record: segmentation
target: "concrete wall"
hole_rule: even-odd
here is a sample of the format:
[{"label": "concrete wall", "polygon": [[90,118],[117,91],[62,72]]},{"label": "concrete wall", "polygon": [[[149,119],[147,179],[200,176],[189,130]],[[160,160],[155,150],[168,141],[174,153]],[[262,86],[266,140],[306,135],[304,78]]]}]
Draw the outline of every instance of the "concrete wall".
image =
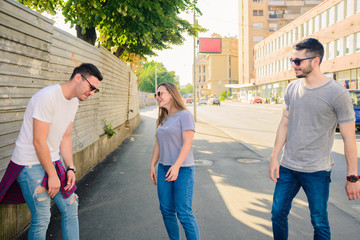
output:
[{"label": "concrete wall", "polygon": [[[122,142],[140,122],[138,89],[135,75],[128,66],[102,47],[95,47],[53,26],[53,21],[44,17],[13,0],[0,0],[0,179],[2,177],[10,159],[22,122],[23,114],[27,103],[33,94],[42,88],[49,85],[67,82],[74,68],[84,62],[92,63],[98,66],[104,77],[100,85],[100,92],[86,101],[81,102],[79,108],[73,128],[72,138],[73,144],[74,162],[78,170],[77,175],[78,179],[119,146]],[[0,205],[0,240],[9,239],[22,230],[30,222],[30,216],[27,206],[23,205]],[[103,120],[111,123],[116,133],[111,139],[103,131]]]}]

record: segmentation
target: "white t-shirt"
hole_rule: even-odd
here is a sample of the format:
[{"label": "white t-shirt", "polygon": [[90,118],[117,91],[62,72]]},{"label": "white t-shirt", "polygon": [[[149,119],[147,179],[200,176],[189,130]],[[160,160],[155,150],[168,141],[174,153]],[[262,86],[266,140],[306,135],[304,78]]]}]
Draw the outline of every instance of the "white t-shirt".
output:
[{"label": "white t-shirt", "polygon": [[74,121],[77,110],[79,105],[78,98],[72,98],[71,100],[67,100],[64,96],[60,85],[58,84],[43,88],[35,94],[33,96],[28,103],[25,111],[22,125],[11,160],[18,165],[30,165],[41,164],[37,156],[33,143],[33,118],[34,118],[43,122],[50,123],[49,133],[47,138],[47,142],[50,152],[51,158],[53,162],[59,160],[60,158],[59,150],[62,139],[70,123]]}]

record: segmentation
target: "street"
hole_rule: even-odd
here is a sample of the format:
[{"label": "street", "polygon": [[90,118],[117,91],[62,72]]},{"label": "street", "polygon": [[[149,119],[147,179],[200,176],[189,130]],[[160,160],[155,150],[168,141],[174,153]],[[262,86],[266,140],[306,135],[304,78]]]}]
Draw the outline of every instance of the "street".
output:
[{"label": "street", "polygon": [[[281,118],[284,105],[257,104],[251,105],[247,103],[229,102],[223,102],[221,107],[219,108],[202,105],[197,107],[197,113],[198,120],[209,123],[235,139],[247,145],[261,155],[265,160],[269,160],[273,145],[275,140],[277,128]],[[360,221],[360,200],[354,201],[348,201],[344,188],[346,181],[346,164],[344,156],[344,147],[341,135],[340,133],[335,133],[335,138],[332,150],[332,154],[335,164],[332,174],[331,192],[329,202],[333,204],[340,209],[346,212],[359,221]],[[356,132],[356,136],[358,155],[360,151],[360,133]],[[360,172],[360,166],[358,166],[358,172]]]},{"label": "street", "polygon": [[[281,115],[282,107],[278,105],[253,105],[234,103],[230,103],[219,106],[198,106],[198,119],[193,147],[196,161],[194,198],[193,203],[194,214],[199,224],[201,239],[210,240],[229,239],[260,240],[272,239],[271,214],[272,196],[275,184],[268,178],[268,155],[271,150],[278,122]],[[148,107],[141,110],[142,122],[132,135],[120,147],[94,168],[84,177],[78,181],[80,235],[80,239],[114,239],[139,240],[168,239],[161,215],[155,186],[150,181],[149,168],[154,142],[157,111],[156,107]],[[346,199],[343,179],[346,173],[342,171],[344,163],[340,153],[334,152],[337,163],[334,172],[329,207],[329,217],[333,239],[358,239],[360,223],[359,218],[359,200],[351,202]],[[302,190],[294,201],[289,220],[289,239],[294,240],[313,239],[313,233],[306,198]],[[60,214],[55,207],[47,234],[47,239],[61,239]],[[182,229],[181,238],[185,239]],[[18,239],[27,239],[25,235]]]}]

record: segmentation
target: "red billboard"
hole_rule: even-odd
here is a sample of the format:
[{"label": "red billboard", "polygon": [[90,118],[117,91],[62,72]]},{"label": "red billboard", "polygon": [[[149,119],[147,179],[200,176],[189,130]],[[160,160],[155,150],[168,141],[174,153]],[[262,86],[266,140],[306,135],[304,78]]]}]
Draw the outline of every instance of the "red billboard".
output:
[{"label": "red billboard", "polygon": [[220,38],[199,38],[199,52],[202,53],[221,53],[222,45],[222,39]]}]

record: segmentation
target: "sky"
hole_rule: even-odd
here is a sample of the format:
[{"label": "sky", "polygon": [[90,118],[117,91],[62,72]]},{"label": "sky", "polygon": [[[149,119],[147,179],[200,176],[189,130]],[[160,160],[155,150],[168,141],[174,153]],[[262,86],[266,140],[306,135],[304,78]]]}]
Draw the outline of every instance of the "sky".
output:
[{"label": "sky", "polygon": [[[199,34],[199,37],[211,37],[212,33],[217,33],[224,37],[233,37],[238,36],[238,0],[198,0],[198,4],[197,6],[201,11],[203,15],[201,16],[197,16],[198,23],[204,28],[208,29],[208,32]],[[192,82],[193,48],[193,38],[186,35],[183,35],[186,39],[183,45],[178,46],[174,45],[171,49],[167,49],[162,51],[157,51],[158,56],[154,57],[148,58],[149,61],[153,60],[158,62],[162,62],[168,71],[174,71],[179,78],[181,86]],[[76,35],[74,28],[70,29],[70,24],[64,24],[62,17],[56,17],[54,25],[74,35]],[[191,23],[193,22],[193,13],[186,14],[184,13],[179,16]]]}]

